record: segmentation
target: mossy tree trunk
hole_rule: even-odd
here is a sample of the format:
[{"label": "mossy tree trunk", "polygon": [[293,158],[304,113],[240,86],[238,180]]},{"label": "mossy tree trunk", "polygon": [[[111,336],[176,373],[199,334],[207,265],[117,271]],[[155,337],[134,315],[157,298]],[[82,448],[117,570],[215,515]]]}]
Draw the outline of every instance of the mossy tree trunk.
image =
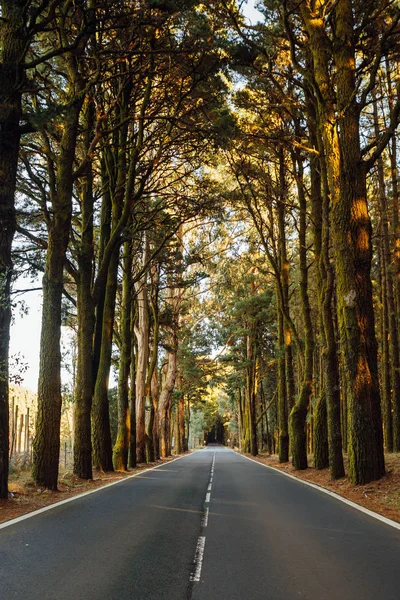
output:
[{"label": "mossy tree trunk", "polygon": [[109,376],[111,365],[116,296],[118,282],[117,278],[119,261],[119,245],[114,250],[112,257],[109,263],[102,322],[102,329],[100,359],[95,383],[92,412],[93,464],[102,471],[113,471],[112,450],[110,423],[108,390],[109,386]]},{"label": "mossy tree trunk", "polygon": [[[393,272],[395,289],[396,294],[397,312],[400,313],[399,307],[400,305],[400,230],[399,207],[398,163],[398,159],[397,136],[393,135],[390,146],[389,158],[390,158],[391,179],[392,193],[392,227],[391,231],[392,237],[392,246],[393,246],[391,267]],[[393,87],[392,76],[393,70],[391,62],[386,56],[386,74],[389,110],[393,111],[395,99],[393,91]],[[398,321],[398,328],[400,328],[400,314],[397,315]]]},{"label": "mossy tree trunk", "polygon": [[336,119],[332,95],[333,89],[329,73],[329,45],[325,31],[325,23],[322,17],[311,14],[308,5],[301,5],[310,39],[314,62],[315,77],[319,92],[319,112],[323,137],[332,207],[332,234],[337,280],[338,312],[343,357],[349,380],[348,406],[349,410],[349,476],[354,483],[364,483],[382,476],[384,472],[381,414],[377,370],[377,348],[375,336],[370,272],[371,262],[371,224],[368,214],[366,198],[366,169],[361,159],[359,131],[359,109],[355,102],[355,72],[353,16],[351,3],[347,0],[339,0],[335,9],[337,43],[334,47],[334,58],[337,70],[336,87],[341,116],[339,132],[335,125]]},{"label": "mossy tree trunk", "polygon": [[304,173],[303,160],[301,156],[297,156],[294,160],[294,169],[296,174],[300,213],[299,218],[299,252],[300,274],[300,293],[304,332],[304,375],[298,400],[291,410],[289,419],[290,427],[290,437],[292,453],[292,463],[295,469],[302,470],[308,468],[307,454],[306,419],[312,392],[313,374],[313,359],[314,343],[313,326],[311,316],[311,310],[308,292],[308,272],[306,238],[307,216],[307,205],[303,177]]},{"label": "mossy tree trunk", "polygon": [[[378,252],[378,280],[380,292],[380,300],[381,312],[380,316],[381,358],[381,390],[384,432],[384,441],[385,447],[388,452],[393,452],[393,424],[391,395],[389,343],[388,337],[389,325],[388,311],[386,289],[386,272],[387,266],[384,259],[384,253],[382,247],[382,236],[380,232],[377,248]],[[380,226],[379,232],[382,230]]]},{"label": "mossy tree trunk", "polygon": [[136,350],[134,340],[135,340],[134,325],[136,314],[136,302],[134,298],[131,298],[131,347],[130,351],[131,355],[130,360],[130,376],[129,399],[130,427],[128,464],[129,468],[135,468],[137,463],[136,458],[136,388],[135,384],[136,378]]},{"label": "mossy tree trunk", "polygon": [[328,441],[327,418],[327,405],[325,392],[323,391],[317,400],[314,415],[314,430],[313,434],[314,446],[314,469],[324,469],[329,466],[329,448]]},{"label": "mossy tree trunk", "polygon": [[279,462],[281,463],[289,461],[289,444],[288,421],[287,399],[286,392],[286,369],[284,347],[284,321],[279,299],[279,294],[277,294],[277,306],[278,337],[277,344],[278,348],[277,355],[278,373],[277,382],[278,388],[277,399],[277,403],[279,439]]},{"label": "mossy tree trunk", "polygon": [[[345,359],[350,379],[349,394],[349,477],[355,483],[362,484],[381,477],[385,472],[383,449],[383,440],[377,358],[377,344],[375,334],[371,276],[370,275],[372,254],[371,233],[371,223],[368,213],[366,183],[366,168],[361,159],[359,125],[359,110],[354,100],[356,92],[355,71],[355,45],[352,6],[350,0],[341,0],[335,8],[337,48],[334,56],[338,73],[337,80],[338,108],[343,116],[340,120],[339,136],[341,161],[339,183],[339,198],[335,198],[332,205],[333,235],[337,282],[339,324]],[[331,189],[336,182],[332,176]]]},{"label": "mossy tree trunk", "polygon": [[[370,271],[371,265],[371,224],[368,213],[366,195],[366,167],[361,156],[359,126],[359,107],[356,100],[355,39],[352,5],[351,0],[339,0],[334,7],[335,29],[335,43],[328,39],[325,20],[321,13],[312,11],[309,3],[303,3],[300,7],[309,38],[310,48],[313,58],[313,71],[318,99],[318,112],[324,146],[332,211],[332,235],[337,281],[338,316],[343,357],[349,383],[348,409],[349,415],[349,476],[353,482],[361,484],[381,477],[384,473],[382,425],[377,367],[377,347],[375,335]],[[335,83],[331,80],[330,62],[332,58],[336,67]],[[336,90],[338,106],[340,124],[336,118],[334,94]]]},{"label": "mossy tree trunk", "polygon": [[293,360],[293,335],[294,324],[290,316],[289,293],[289,270],[290,266],[287,254],[286,229],[285,218],[286,220],[286,201],[287,187],[286,174],[285,153],[282,146],[278,151],[278,159],[279,163],[278,170],[279,184],[277,205],[278,229],[279,234],[278,238],[279,256],[278,260],[279,264],[277,276],[279,277],[280,285],[279,292],[281,296],[280,303],[283,316],[284,335],[285,369],[286,393],[287,415],[295,404],[295,382]]},{"label": "mossy tree trunk", "polygon": [[322,285],[320,293],[320,303],[324,330],[325,346],[323,353],[324,385],[327,409],[328,440],[330,473],[333,480],[341,478],[345,475],[343,456],[341,425],[341,403],[339,363],[335,327],[333,315],[334,273],[330,258],[329,242],[330,238],[329,207],[329,197],[324,157],[320,158],[323,187],[322,199],[323,203],[322,218],[322,250],[321,259],[319,263]]},{"label": "mossy tree trunk", "polygon": [[248,432],[249,436],[248,443],[250,453],[254,456],[258,455],[257,433],[256,410],[256,358],[254,334],[252,330],[255,324],[247,325],[247,329],[251,332],[246,337],[246,361],[247,365],[246,372],[246,410],[248,421]]},{"label": "mossy tree trunk", "polygon": [[[384,270],[384,276],[382,282],[384,286],[383,292],[385,305],[387,309],[387,314],[388,328],[385,333],[388,341],[389,353],[385,358],[390,361],[390,366],[391,398],[387,399],[383,401],[385,424],[388,425],[388,420],[385,416],[387,413],[388,404],[392,404],[393,414],[392,424],[393,446],[393,450],[400,453],[400,366],[399,343],[396,306],[395,301],[391,251],[390,246],[389,216],[388,211],[384,170],[384,166],[382,156],[377,159],[377,171],[381,225],[382,259]],[[379,137],[379,126],[376,94],[374,92],[374,115],[375,137]],[[385,368],[389,368],[387,364]]]},{"label": "mossy tree trunk", "polygon": [[[321,267],[323,259],[323,235],[326,231],[326,226],[323,222],[323,209],[322,180],[320,156],[318,154],[318,144],[317,119],[315,98],[312,90],[307,88],[307,122],[309,134],[310,145],[317,153],[310,155],[310,188],[313,238],[314,244],[313,249],[315,262],[317,266],[316,274],[318,298],[319,317],[318,319],[319,341],[316,351],[315,363],[319,366],[319,378],[314,380],[319,382],[319,388],[314,408],[313,449],[314,468],[323,469],[329,467],[328,430],[327,403],[325,390],[327,383],[324,377],[324,366],[327,355],[326,333],[324,326],[323,308],[326,291],[326,277],[325,270]],[[321,357],[321,348],[323,356]],[[319,354],[319,360],[316,359]]]}]

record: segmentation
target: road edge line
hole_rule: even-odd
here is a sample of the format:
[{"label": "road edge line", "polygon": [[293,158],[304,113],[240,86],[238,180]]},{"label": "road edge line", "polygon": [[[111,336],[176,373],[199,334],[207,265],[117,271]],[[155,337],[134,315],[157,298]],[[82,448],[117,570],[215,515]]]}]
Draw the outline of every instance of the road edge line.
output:
[{"label": "road edge line", "polygon": [[73,501],[95,493],[110,487],[127,481],[144,473],[163,467],[176,461],[189,456],[198,451],[199,450],[195,450],[189,454],[182,455],[167,462],[156,466],[144,469],[126,477],[97,488],[57,502],[31,512],[25,514],[0,524],[0,530],[50,510]]},{"label": "road edge line", "polygon": [[326,494],[354,508],[359,511],[400,531],[400,523],[390,519],[343,497],[338,494],[316,484],[290,474],[282,470],[263,463],[235,451],[231,450],[234,453],[261,466],[265,467],[292,479]]}]

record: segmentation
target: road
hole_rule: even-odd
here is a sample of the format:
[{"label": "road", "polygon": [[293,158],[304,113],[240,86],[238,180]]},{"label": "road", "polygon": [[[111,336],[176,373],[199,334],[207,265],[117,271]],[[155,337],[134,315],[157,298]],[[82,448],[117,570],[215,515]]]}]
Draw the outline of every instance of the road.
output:
[{"label": "road", "polygon": [[399,600],[400,531],[378,521],[335,499],[220,447],[209,447],[125,481],[0,530],[0,600],[361,600]]}]

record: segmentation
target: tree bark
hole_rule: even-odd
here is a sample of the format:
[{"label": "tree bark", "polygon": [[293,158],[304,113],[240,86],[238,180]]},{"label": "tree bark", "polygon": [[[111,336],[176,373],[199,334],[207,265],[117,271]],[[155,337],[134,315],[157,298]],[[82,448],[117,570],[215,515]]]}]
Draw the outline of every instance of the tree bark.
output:
[{"label": "tree bark", "polygon": [[71,82],[70,96],[73,100],[73,104],[65,116],[65,126],[60,145],[60,153],[57,166],[56,187],[52,194],[52,206],[53,218],[49,224],[45,271],[43,278],[43,300],[38,391],[38,406],[35,437],[33,445],[33,462],[32,475],[37,483],[53,490],[57,489],[60,441],[60,426],[62,401],[61,388],[61,353],[60,349],[61,327],[61,302],[63,290],[63,270],[69,240],[72,212],[73,171],[80,113],[83,102],[82,94],[83,82],[77,72],[71,56],[66,56]]},{"label": "tree bark", "polygon": [[[377,169],[381,225],[382,259],[384,266],[384,272],[385,276],[382,280],[384,285],[384,290],[385,308],[387,308],[388,331],[385,335],[390,334],[387,338],[389,347],[390,366],[391,398],[393,410],[392,428],[393,434],[393,450],[400,453],[400,363],[396,305],[395,304],[393,274],[391,269],[392,261],[390,246],[389,218],[387,202],[383,160],[381,155],[377,161]],[[375,135],[378,139],[379,133],[379,128],[376,95],[374,93],[374,115]]]},{"label": "tree bark", "polygon": [[117,438],[113,450],[113,461],[114,469],[118,471],[126,471],[128,467],[129,441],[130,433],[129,390],[129,380],[131,353],[131,324],[130,320],[131,314],[131,297],[133,289],[132,280],[132,268],[133,264],[132,247],[131,241],[124,244],[123,268],[122,291],[122,300],[120,322],[120,347],[119,366],[118,389],[118,427]]},{"label": "tree bark", "polygon": [[277,294],[277,303],[278,339],[277,364],[278,362],[278,392],[277,397],[278,401],[278,419],[279,441],[279,463],[287,462],[289,459],[289,445],[288,422],[287,400],[286,393],[286,369],[284,347],[284,321],[279,299],[279,294]]},{"label": "tree bark", "polygon": [[[308,273],[306,239],[306,218],[307,204],[304,189],[302,157],[298,157],[294,162],[297,162],[297,187],[300,211],[299,244],[300,278],[300,293],[304,331],[304,376],[298,400],[292,409],[289,417],[292,454],[292,463],[295,469],[302,470],[308,468],[307,454],[306,421],[308,409],[312,392],[313,374],[313,357],[314,343],[313,326],[311,316],[311,310],[308,292]],[[296,163],[293,167],[296,171]]]},{"label": "tree bark", "polygon": [[[135,328],[135,332],[137,341],[137,359],[136,382],[136,446],[137,462],[141,463],[146,461],[146,441],[145,418],[147,391],[146,387],[149,364],[149,357],[150,347],[149,343],[150,329],[148,298],[148,292],[147,273],[145,273],[140,280],[135,283],[137,307],[137,323]],[[149,256],[149,243],[146,236],[142,259],[143,266],[147,263]]]},{"label": "tree bark", "polygon": [[119,259],[119,247],[116,247],[109,264],[102,323],[101,349],[99,365],[95,384],[92,411],[93,462],[96,467],[103,471],[113,471],[112,452],[112,446],[110,424],[108,390],[112,353],[112,344],[114,325],[116,295],[117,289],[117,279]]},{"label": "tree bark", "polygon": [[[78,258],[77,299],[77,313],[78,325],[77,334],[78,344],[77,367],[77,376],[74,413],[74,464],[73,471],[76,476],[86,479],[92,479],[91,411],[94,387],[93,374],[93,338],[95,323],[95,310],[92,293],[94,251],[93,228],[93,218],[94,206],[92,165],[90,162],[82,181],[81,200],[81,234],[80,243],[77,253]],[[89,98],[86,108],[86,130],[85,151],[89,151],[94,123],[94,108],[93,101]]]},{"label": "tree bark", "polygon": [[8,481],[9,411],[8,407],[9,393],[9,344],[11,320],[12,316],[10,295],[13,266],[11,254],[12,243],[16,227],[15,216],[15,194],[20,138],[19,126],[21,117],[21,90],[25,75],[23,67],[23,59],[27,46],[24,1],[1,1],[2,17],[2,41],[0,71],[0,233],[0,498],[8,499]]},{"label": "tree bark", "polygon": [[170,439],[170,414],[172,402],[172,394],[175,385],[177,370],[177,336],[175,332],[173,332],[171,342],[171,350],[167,352],[167,368],[163,387],[161,391],[159,404],[160,426],[160,456],[164,458],[171,454]]},{"label": "tree bark", "polygon": [[[361,484],[379,478],[384,474],[383,439],[377,367],[377,347],[374,328],[374,318],[370,272],[371,264],[371,225],[368,213],[366,195],[366,168],[361,159],[359,128],[359,110],[356,103],[354,26],[351,0],[339,0],[335,6],[335,44],[329,43],[325,29],[325,21],[322,15],[312,13],[309,3],[302,3],[300,8],[310,40],[310,48],[313,55],[315,81],[318,92],[318,108],[324,145],[332,207],[332,234],[337,280],[338,315],[343,356],[349,382],[349,476],[354,483]],[[330,77],[330,55],[332,51],[336,68],[335,87]],[[340,129],[337,124],[333,94],[335,88],[337,93]]]}]

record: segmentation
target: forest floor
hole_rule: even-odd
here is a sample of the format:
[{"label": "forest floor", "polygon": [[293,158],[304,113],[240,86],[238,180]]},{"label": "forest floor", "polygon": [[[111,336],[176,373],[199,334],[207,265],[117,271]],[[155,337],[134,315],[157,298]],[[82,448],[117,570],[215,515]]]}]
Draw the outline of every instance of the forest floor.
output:
[{"label": "forest floor", "polygon": [[93,479],[88,481],[74,476],[71,470],[60,468],[58,491],[52,491],[37,485],[33,480],[29,470],[23,470],[9,475],[9,500],[0,500],[0,523],[2,523],[47,506],[96,489],[117,481],[125,479],[141,471],[164,464],[177,458],[176,454],[168,458],[159,460],[153,463],[141,464],[137,467],[126,472],[107,472],[93,471]]},{"label": "forest floor", "polygon": [[[364,485],[353,485],[347,477],[334,481],[330,479],[329,469],[318,470],[311,467],[303,471],[296,471],[290,463],[279,464],[277,455],[261,454],[257,457],[247,456],[257,461],[280,470],[329,490],[368,509],[400,523],[400,454],[385,454],[386,475],[378,481],[374,481]],[[309,464],[312,465],[312,456],[309,456]],[[345,467],[347,471],[347,457],[345,457]]]}]

